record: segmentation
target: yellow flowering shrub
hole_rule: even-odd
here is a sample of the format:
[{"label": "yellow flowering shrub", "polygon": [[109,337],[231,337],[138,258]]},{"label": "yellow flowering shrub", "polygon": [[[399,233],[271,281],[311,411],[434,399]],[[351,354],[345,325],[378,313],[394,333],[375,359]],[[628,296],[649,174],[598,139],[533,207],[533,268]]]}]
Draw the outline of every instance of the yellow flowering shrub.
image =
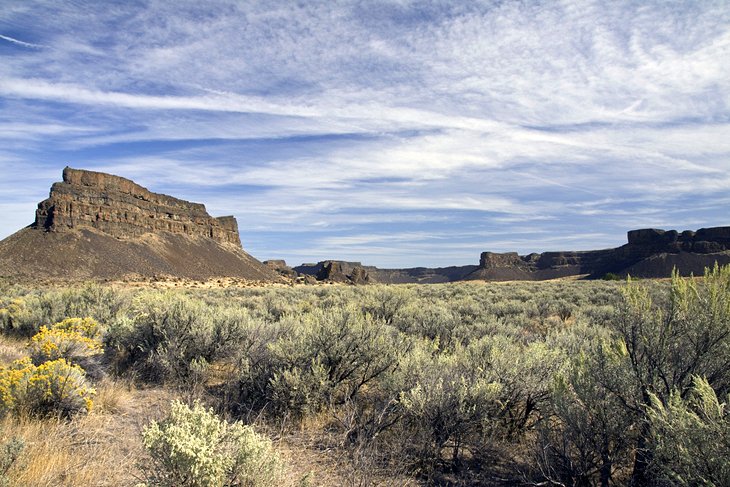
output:
[{"label": "yellow flowering shrub", "polygon": [[39,333],[32,337],[30,347],[31,356],[34,363],[40,364],[46,361],[62,358],[74,363],[83,363],[91,357],[102,353],[99,325],[91,318],[69,318],[48,327],[42,326]]},{"label": "yellow flowering shrub", "polygon": [[79,366],[71,364],[62,358],[46,362],[36,367],[28,357],[14,362],[9,366],[0,368],[0,417],[9,413],[25,413],[36,415],[60,414],[66,416],[79,412],[89,412],[93,406],[92,396],[96,393],[87,383],[84,370]]},{"label": "yellow flowering shrub", "polygon": [[99,324],[92,318],[87,317],[85,318],[67,318],[60,322],[54,324],[50,327],[54,329],[78,333],[86,338],[98,340],[101,336],[101,332]]}]

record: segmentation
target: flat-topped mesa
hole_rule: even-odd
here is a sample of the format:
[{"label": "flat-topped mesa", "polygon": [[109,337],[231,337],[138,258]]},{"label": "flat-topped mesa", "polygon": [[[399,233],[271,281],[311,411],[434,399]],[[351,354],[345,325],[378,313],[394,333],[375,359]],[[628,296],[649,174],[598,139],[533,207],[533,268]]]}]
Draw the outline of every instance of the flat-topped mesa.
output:
[{"label": "flat-topped mesa", "polygon": [[680,233],[675,230],[647,229],[633,230],[628,232],[628,245],[623,247],[642,249],[651,252],[664,252],[668,253],[689,252],[703,254],[720,252],[730,249],[730,227],[715,227],[711,228],[702,228],[696,231],[686,230]]},{"label": "flat-topped mesa", "polygon": [[93,228],[117,238],[127,238],[140,236],[146,233],[167,232],[199,237],[208,237],[218,242],[241,246],[236,219],[232,216],[214,218],[208,214],[203,204],[189,202],[166,195],[154,193],[126,178],[98,172],[74,169],[66,167],[63,172],[63,181],[52,184],[49,198],[38,204],[35,223],[36,228],[54,232],[65,232],[72,229]]},{"label": "flat-topped mesa", "polygon": [[501,253],[485,252],[481,253],[479,268],[467,277],[494,280],[515,279],[548,279],[578,275],[603,276],[609,273],[647,277],[664,277],[670,275],[675,267],[682,275],[702,273],[704,267],[715,263],[724,264],[730,261],[730,227],[715,227],[679,232],[674,230],[648,229],[631,230],[627,234],[627,244],[616,248],[588,251],[547,252],[520,256],[515,252]]}]

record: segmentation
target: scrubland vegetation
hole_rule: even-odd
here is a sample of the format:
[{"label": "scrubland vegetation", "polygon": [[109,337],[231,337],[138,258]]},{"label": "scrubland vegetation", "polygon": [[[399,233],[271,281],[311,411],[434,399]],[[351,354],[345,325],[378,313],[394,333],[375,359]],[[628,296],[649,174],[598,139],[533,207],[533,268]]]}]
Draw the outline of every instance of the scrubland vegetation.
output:
[{"label": "scrubland vegetation", "polygon": [[0,485],[163,485],[174,486],[353,485],[553,485],[557,486],[630,485],[730,485],[730,417],[726,408],[730,391],[730,268],[715,268],[700,279],[675,278],[665,282],[565,281],[529,283],[374,286],[337,286],[151,290],[96,285],[37,289],[5,283],[0,285]]}]

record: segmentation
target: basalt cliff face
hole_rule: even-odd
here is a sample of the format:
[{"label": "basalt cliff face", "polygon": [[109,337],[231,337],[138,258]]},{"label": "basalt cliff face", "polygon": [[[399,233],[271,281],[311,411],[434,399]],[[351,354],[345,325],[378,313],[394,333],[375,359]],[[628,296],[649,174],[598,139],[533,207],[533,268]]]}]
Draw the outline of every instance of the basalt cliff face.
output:
[{"label": "basalt cliff face", "polygon": [[303,276],[313,276],[320,281],[343,282],[354,284],[380,283],[393,284],[412,283],[433,284],[460,281],[479,267],[475,265],[446,267],[442,268],[429,268],[423,267],[399,269],[387,269],[364,265],[359,262],[353,262],[329,260],[319,262],[315,264],[303,264],[294,268],[294,271]]},{"label": "basalt cliff face", "polygon": [[0,275],[35,278],[93,279],[97,278],[114,279],[160,276],[169,276],[203,280],[218,277],[231,277],[261,281],[275,281],[281,278],[242,249],[236,219],[231,216],[215,218],[210,216],[203,205],[152,192],[128,179],[104,173],[67,168],[63,172],[63,181],[52,184],[49,198],[39,203],[33,224],[0,242]]},{"label": "basalt cliff face", "polygon": [[620,276],[631,275],[637,277],[668,277],[675,268],[681,275],[702,274],[705,267],[712,266],[716,263],[723,265],[730,263],[730,227],[715,227],[683,232],[648,229],[633,230],[628,232],[628,243],[618,248],[590,251],[547,252],[522,256],[515,253],[499,253],[485,252],[481,254],[479,268],[467,276],[466,279],[504,280],[539,280],[581,275],[597,278],[610,273]]},{"label": "basalt cliff face", "polygon": [[229,243],[241,247],[237,223],[233,216],[214,218],[208,214],[203,204],[189,202],[165,195],[151,192],[145,188],[125,178],[98,172],[74,169],[67,167],[63,170],[63,181],[52,184],[49,198],[39,203],[34,226],[55,232],[62,232],[78,228],[94,228],[114,237],[121,238],[138,237],[147,233],[165,232],[198,237],[208,237],[219,243]]}]

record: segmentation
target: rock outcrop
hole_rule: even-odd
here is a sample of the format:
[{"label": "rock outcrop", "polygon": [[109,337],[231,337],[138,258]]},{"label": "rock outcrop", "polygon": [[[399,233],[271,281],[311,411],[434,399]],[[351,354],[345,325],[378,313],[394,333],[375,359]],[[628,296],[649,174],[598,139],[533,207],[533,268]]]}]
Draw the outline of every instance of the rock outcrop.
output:
[{"label": "rock outcrop", "polygon": [[265,265],[282,276],[291,279],[296,279],[298,276],[297,272],[287,265],[285,260],[275,259],[263,261],[264,266]]},{"label": "rock outcrop", "polygon": [[165,232],[194,236],[208,237],[220,243],[227,243],[241,246],[236,219],[232,216],[213,218],[207,212],[203,204],[189,202],[165,195],[151,192],[145,188],[125,178],[98,172],[73,169],[67,166],[63,171],[63,181],[52,184],[49,198],[39,203],[34,226],[55,232],[62,232],[78,228],[94,228],[114,237],[121,238],[137,237],[146,233]]},{"label": "rock outcrop", "polygon": [[306,279],[313,276],[317,281],[324,282],[355,284],[365,284],[373,282],[368,270],[375,268],[362,266],[359,262],[349,262],[343,261],[329,260],[327,261],[322,261],[316,264],[303,264],[293,269],[306,282],[312,282]]},{"label": "rock outcrop", "polygon": [[203,205],[152,192],[125,178],[98,172],[67,168],[63,172],[63,181],[52,185],[49,198],[38,204],[34,223],[0,242],[0,276],[12,276],[32,279],[45,278],[82,279],[116,279],[169,276],[202,280],[218,277],[231,277],[260,281],[279,281],[280,276],[242,250],[236,219],[231,216],[215,218],[210,216]]},{"label": "rock outcrop", "polygon": [[702,274],[705,267],[718,263],[722,265],[730,263],[730,227],[716,227],[690,231],[678,232],[674,230],[642,229],[629,231],[627,235],[628,243],[618,248],[592,251],[570,252],[550,252],[520,256],[516,253],[499,253],[485,252],[481,254],[479,268],[470,274],[466,279],[493,280],[539,280],[581,275],[597,278],[610,273],[622,276],[630,275],[638,277],[668,277],[675,267],[681,275]]},{"label": "rock outcrop", "polygon": [[703,228],[696,231],[642,229],[628,231],[626,244],[613,249],[535,253],[521,256],[514,252],[503,253],[483,252],[478,265],[436,268],[381,269],[356,262],[330,260],[291,268],[282,260],[270,260],[264,265],[242,250],[236,219],[230,216],[216,218],[209,215],[204,205],[152,192],[128,179],[104,173],[67,168],[63,172],[63,180],[52,185],[49,198],[38,204],[33,224],[0,242],[0,276],[40,278],[87,279],[117,279],[141,277],[166,276],[200,279],[231,277],[260,281],[333,282],[353,284],[380,283],[436,283],[469,280],[540,280],[573,276],[602,277],[609,273],[642,277],[667,277],[676,268],[682,275],[701,274],[706,266],[730,264],[730,227]]}]

